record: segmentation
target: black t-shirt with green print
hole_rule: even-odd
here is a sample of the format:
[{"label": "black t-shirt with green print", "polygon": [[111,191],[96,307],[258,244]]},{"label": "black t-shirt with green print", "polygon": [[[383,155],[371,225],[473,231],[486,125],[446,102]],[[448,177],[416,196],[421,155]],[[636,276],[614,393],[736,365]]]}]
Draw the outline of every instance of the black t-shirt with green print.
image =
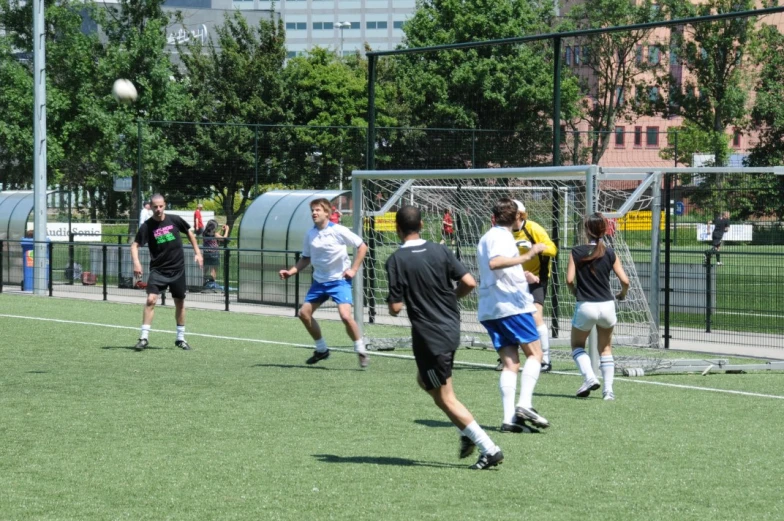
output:
[{"label": "black t-shirt with green print", "polygon": [[135,242],[141,246],[148,245],[150,253],[150,269],[167,277],[172,277],[182,274],[185,268],[183,245],[181,237],[181,233],[187,234],[190,226],[185,220],[176,215],[164,215],[164,220],[158,221],[154,218],[150,218],[141,225],[135,237]]}]

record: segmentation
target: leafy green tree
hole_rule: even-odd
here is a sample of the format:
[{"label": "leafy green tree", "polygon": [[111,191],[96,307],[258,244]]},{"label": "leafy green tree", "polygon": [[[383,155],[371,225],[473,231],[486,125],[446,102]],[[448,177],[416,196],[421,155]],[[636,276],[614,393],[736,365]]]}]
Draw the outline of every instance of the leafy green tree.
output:
[{"label": "leafy green tree", "polygon": [[5,189],[16,188],[32,183],[33,147],[30,145],[33,141],[32,117],[33,101],[33,81],[29,68],[18,61],[12,50],[12,45],[9,37],[0,34],[0,107],[0,179]]},{"label": "leafy green tree", "polygon": [[[481,154],[475,154],[476,135],[471,132],[448,131],[425,134],[417,147],[403,152],[420,165],[460,167],[472,166],[550,164],[552,147],[553,73],[552,46],[548,41],[403,55],[393,59],[398,61],[395,67],[411,118],[410,125],[418,128],[481,129]],[[521,0],[431,0],[420,3],[414,15],[404,26],[406,48],[524,36],[550,32],[552,23],[552,5],[548,3],[536,4]],[[562,118],[569,119],[576,114],[579,91],[576,80],[565,74],[562,80]]]},{"label": "leafy green tree", "polygon": [[259,152],[272,145],[262,128],[248,124],[271,125],[287,123],[290,118],[283,102],[284,84],[281,76],[286,53],[284,44],[285,36],[282,21],[260,20],[257,27],[250,26],[239,11],[225,17],[224,24],[215,28],[215,35],[208,42],[192,41],[181,47],[181,56],[184,68],[182,83],[192,99],[185,112],[186,118],[199,124],[168,126],[167,131],[178,144],[180,156],[162,184],[182,204],[195,197],[214,199],[219,203],[230,227],[257,194],[253,191],[258,183],[275,182],[265,178],[267,169],[259,166],[265,155]]},{"label": "leafy green tree", "polygon": [[[646,93],[650,87],[645,85],[644,79],[662,68],[662,42],[655,41],[653,29],[640,29],[635,31],[604,33],[588,36],[574,43],[574,48],[581,52],[581,64],[588,75],[581,80],[583,95],[580,119],[587,122],[591,131],[589,135],[590,156],[589,161],[597,165],[611,142],[617,121],[622,119],[629,122],[645,110],[640,104],[646,105],[649,99],[644,98],[635,100],[633,93],[637,85],[637,92]],[[572,7],[567,14],[567,21],[561,29],[578,30],[595,29],[652,22],[662,18],[661,11],[649,0],[638,3],[625,0],[587,0]]]}]

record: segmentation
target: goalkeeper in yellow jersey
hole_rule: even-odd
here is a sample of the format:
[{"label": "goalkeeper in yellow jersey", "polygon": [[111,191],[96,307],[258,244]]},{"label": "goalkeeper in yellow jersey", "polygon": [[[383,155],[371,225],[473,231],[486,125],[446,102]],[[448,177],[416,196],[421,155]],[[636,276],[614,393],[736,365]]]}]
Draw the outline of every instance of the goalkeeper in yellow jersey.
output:
[{"label": "goalkeeper in yellow jersey", "polygon": [[516,225],[512,230],[520,255],[527,253],[534,244],[541,243],[545,245],[544,251],[523,264],[524,271],[529,272],[539,278],[539,283],[528,284],[528,289],[533,296],[536,309],[534,316],[536,327],[539,334],[543,356],[541,372],[548,372],[552,369],[550,359],[548,329],[543,319],[543,308],[545,300],[549,275],[550,259],[557,255],[557,248],[543,227],[537,223],[528,219],[528,214],[525,207],[521,201],[515,200],[518,210]]}]

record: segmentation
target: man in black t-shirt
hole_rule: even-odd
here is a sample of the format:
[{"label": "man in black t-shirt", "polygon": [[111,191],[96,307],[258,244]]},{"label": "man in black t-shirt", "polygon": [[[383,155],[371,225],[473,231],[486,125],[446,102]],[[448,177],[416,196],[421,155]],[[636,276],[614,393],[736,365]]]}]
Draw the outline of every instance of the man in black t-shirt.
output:
[{"label": "man in black t-shirt", "polygon": [[477,286],[474,278],[447,247],[421,239],[419,233],[422,226],[420,209],[408,205],[396,213],[397,233],[404,244],[387,259],[386,268],[389,289],[388,306],[391,314],[397,317],[405,303],[412,328],[413,350],[418,370],[417,383],[430,394],[436,404],[461,432],[459,457],[466,458],[473,452],[475,446],[479,446],[481,454],[473,469],[488,469],[503,462],[503,453],[479,425],[465,406],[455,398],[452,382],[452,368],[460,337],[460,317],[457,299],[467,295]]},{"label": "man in black t-shirt", "polygon": [[195,260],[201,270],[203,263],[202,256],[195,236],[190,229],[190,225],[180,217],[175,215],[169,216],[163,213],[166,205],[163,195],[155,194],[151,200],[153,216],[141,225],[131,246],[134,275],[139,279],[142,275],[142,267],[139,259],[138,248],[147,244],[150,252],[150,273],[146,285],[147,299],[143,314],[143,321],[140,338],[134,348],[139,352],[147,347],[149,334],[154,314],[154,310],[159,294],[168,288],[174,300],[177,329],[176,346],[185,350],[191,349],[185,338],[185,315],[184,302],[186,291],[185,261],[181,234],[186,234],[195,252]]},{"label": "man in black t-shirt", "polygon": [[717,265],[721,266],[720,255],[719,250],[723,240],[724,234],[728,231],[730,226],[729,217],[729,211],[724,211],[718,218],[713,221],[714,227],[712,234],[712,250],[716,257]]}]

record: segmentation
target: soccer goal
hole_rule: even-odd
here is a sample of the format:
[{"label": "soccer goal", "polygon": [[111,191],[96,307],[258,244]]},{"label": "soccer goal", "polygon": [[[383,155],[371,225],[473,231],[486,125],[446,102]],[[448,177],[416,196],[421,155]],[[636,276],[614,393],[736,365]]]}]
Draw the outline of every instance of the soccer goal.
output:
[{"label": "soccer goal", "polygon": [[[476,262],[476,246],[481,237],[491,226],[491,209],[497,198],[508,197],[521,200],[525,204],[530,220],[537,222],[546,230],[559,249],[558,256],[551,261],[544,316],[549,328],[553,356],[570,357],[568,345],[575,302],[564,281],[570,248],[584,242],[582,227],[584,216],[599,210],[612,218],[621,218],[631,212],[648,211],[658,189],[657,175],[652,173],[604,174],[596,166],[394,171],[353,171],[354,228],[370,246],[362,277],[354,286],[355,316],[371,348],[382,350],[411,346],[406,316],[391,317],[386,308],[387,282],[384,267],[387,259],[400,244],[395,229],[395,211],[403,205],[415,205],[423,211],[423,238],[448,245],[475,277],[479,272]],[[648,290],[640,282],[630,248],[622,234],[617,233],[608,240],[619,256],[631,280],[631,287],[625,301],[618,303],[619,324],[615,328],[614,344],[635,349],[640,352],[617,362],[617,367],[653,367],[662,356],[656,354],[660,335],[649,304]],[[464,347],[490,347],[490,342],[477,318],[477,296],[475,292],[461,301],[462,338]],[[650,261],[651,229],[634,237],[642,251]],[[452,233],[444,233],[443,218],[448,209],[452,218]]]}]

